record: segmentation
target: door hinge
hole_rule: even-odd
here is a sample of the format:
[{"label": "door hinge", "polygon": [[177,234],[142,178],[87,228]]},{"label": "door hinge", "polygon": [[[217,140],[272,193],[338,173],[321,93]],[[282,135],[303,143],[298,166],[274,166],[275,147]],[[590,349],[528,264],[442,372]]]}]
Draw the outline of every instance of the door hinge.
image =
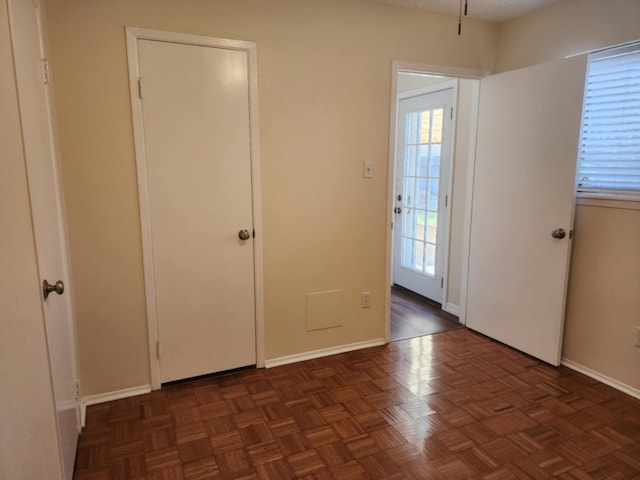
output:
[{"label": "door hinge", "polygon": [[160,359],[160,342],[158,339],[156,342],[156,353],[157,359]]},{"label": "door hinge", "polygon": [[75,386],[75,390],[76,400],[79,400],[80,398],[80,393],[79,380],[75,380],[74,382]]},{"label": "door hinge", "polygon": [[42,57],[44,58],[41,58],[41,79],[42,83],[47,84],[49,84],[51,78],[50,73],[50,69],[49,65],[48,60],[46,57]]},{"label": "door hinge", "polygon": [[143,97],[143,90],[141,77],[138,77],[137,84],[138,82],[138,95],[141,100]]},{"label": "door hinge", "polygon": [[450,110],[450,118],[453,119],[453,107],[451,107]]},{"label": "door hinge", "polygon": [[448,195],[445,195],[445,207],[449,206],[448,205]]},{"label": "door hinge", "polygon": [[443,285],[444,279],[445,278],[441,277],[441,283],[440,288],[443,288]]}]

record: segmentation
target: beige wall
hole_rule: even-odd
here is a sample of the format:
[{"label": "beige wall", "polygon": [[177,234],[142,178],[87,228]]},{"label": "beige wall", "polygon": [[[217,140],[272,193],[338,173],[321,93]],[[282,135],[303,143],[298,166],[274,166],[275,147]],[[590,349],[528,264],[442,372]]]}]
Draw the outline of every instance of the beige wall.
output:
[{"label": "beige wall", "polygon": [[[576,211],[575,233],[567,301],[563,357],[634,388],[640,388],[640,348],[635,347],[636,326],[640,325],[640,305],[638,294],[640,287],[640,212],[636,210],[613,209],[579,205]],[[562,0],[556,4],[502,25],[499,30],[498,69],[505,70],[562,58],[567,55],[640,39],[640,0]]]},{"label": "beige wall", "polygon": [[0,262],[2,274],[0,278],[0,383],[2,392],[0,396],[0,478],[22,480],[61,478],[52,388],[49,371],[44,323],[40,293],[22,142],[7,17],[6,2],[2,1],[0,6],[0,84],[0,144],[2,149],[0,167],[2,171],[0,178]]},{"label": "beige wall", "polygon": [[640,390],[640,348],[635,347],[640,319],[640,210],[630,210],[589,206],[577,206],[575,228],[563,349],[563,357]]},{"label": "beige wall", "polygon": [[560,0],[555,4],[501,25],[496,62],[496,72],[504,71],[563,58],[570,55],[640,39],[640,0]]},{"label": "beige wall", "polygon": [[396,91],[399,93],[439,84],[445,82],[450,81],[450,78],[437,76],[425,75],[421,75],[399,71],[396,86]]},{"label": "beige wall", "polygon": [[[300,352],[383,337],[387,163],[392,60],[491,70],[494,66],[497,26],[469,21],[462,36],[457,35],[455,18],[375,4],[364,0],[169,0],[162,2],[147,0],[50,0],[48,17],[55,93],[75,292],[82,391],[87,395],[149,383],[141,245],[123,26],[127,25],[254,41],[258,44],[259,103],[262,150],[265,266],[266,359]],[[341,328],[305,332],[305,293],[344,288],[348,300],[345,315],[349,320]],[[372,309],[359,309],[359,292],[372,291]],[[374,162],[375,179],[362,179],[362,161]]]}]

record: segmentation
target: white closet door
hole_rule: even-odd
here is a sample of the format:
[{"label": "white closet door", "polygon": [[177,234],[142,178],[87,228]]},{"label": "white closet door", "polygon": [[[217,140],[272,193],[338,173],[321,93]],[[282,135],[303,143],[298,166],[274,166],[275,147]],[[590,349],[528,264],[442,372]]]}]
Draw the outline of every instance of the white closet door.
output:
[{"label": "white closet door", "polygon": [[[145,40],[138,40],[150,215],[161,383],[256,364],[253,237],[248,62],[247,52],[233,49]],[[239,233],[244,230],[247,236],[241,240]]]}]

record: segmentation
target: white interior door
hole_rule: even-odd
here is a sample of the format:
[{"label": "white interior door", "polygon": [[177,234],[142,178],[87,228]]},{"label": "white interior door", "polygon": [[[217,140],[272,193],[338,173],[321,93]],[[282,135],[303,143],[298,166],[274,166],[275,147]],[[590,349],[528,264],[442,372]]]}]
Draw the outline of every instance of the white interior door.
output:
[{"label": "white interior door", "polygon": [[61,297],[54,292],[43,302],[52,381],[56,405],[58,434],[63,467],[63,476],[68,480],[72,478],[79,428],[79,402],[77,396],[77,373],[75,353],[75,336],[70,295],[70,282],[66,248],[66,234],[52,128],[48,84],[43,63],[45,56],[41,9],[37,1],[9,0],[9,10],[23,137],[26,159],[40,281],[48,280],[52,284],[62,281],[65,289]]},{"label": "white interior door", "polygon": [[451,154],[453,88],[401,99],[398,106],[394,232],[394,257],[393,282],[442,304],[442,298],[448,219],[446,212],[449,181],[448,176]]},{"label": "white interior door", "polygon": [[[560,363],[565,299],[571,241],[570,236],[573,220],[575,174],[586,65],[584,56],[567,60],[513,71],[481,79],[481,84],[470,243],[467,308],[467,326],[551,364],[556,365]],[[564,238],[554,238],[551,233],[560,227],[566,232]]]},{"label": "white interior door", "polygon": [[152,264],[159,345],[160,379],[165,382],[256,364],[253,237],[248,59],[246,50],[138,39],[137,46],[141,84]]}]

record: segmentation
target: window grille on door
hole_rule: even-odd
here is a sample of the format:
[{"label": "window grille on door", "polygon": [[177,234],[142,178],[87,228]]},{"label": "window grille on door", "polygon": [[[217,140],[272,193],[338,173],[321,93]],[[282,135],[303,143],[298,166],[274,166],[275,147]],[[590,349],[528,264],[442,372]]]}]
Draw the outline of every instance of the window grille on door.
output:
[{"label": "window grille on door", "polygon": [[434,277],[436,260],[439,188],[444,108],[440,107],[422,111],[408,113],[405,117],[405,127],[404,178],[402,206],[403,228],[401,235],[401,263],[403,267]]}]

